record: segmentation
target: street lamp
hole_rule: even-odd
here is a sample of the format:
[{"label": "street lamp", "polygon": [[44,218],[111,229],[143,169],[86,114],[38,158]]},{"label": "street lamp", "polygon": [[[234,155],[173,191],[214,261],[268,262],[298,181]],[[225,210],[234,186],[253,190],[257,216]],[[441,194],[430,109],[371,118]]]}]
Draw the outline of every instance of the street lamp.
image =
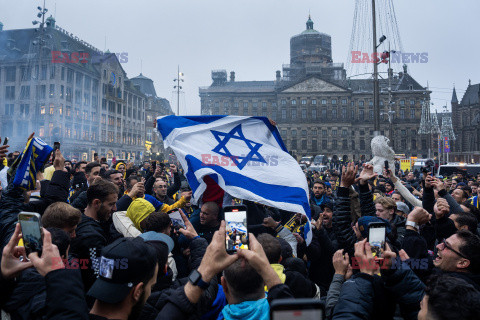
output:
[{"label": "street lamp", "polygon": [[173,81],[177,83],[174,87],[174,89],[177,89],[177,116],[179,116],[179,103],[180,89],[182,89],[182,86],[180,86],[180,82],[184,82],[184,80],[180,77],[182,77],[185,75],[179,71],[179,67],[178,65],[177,72],[177,78],[173,79]]}]

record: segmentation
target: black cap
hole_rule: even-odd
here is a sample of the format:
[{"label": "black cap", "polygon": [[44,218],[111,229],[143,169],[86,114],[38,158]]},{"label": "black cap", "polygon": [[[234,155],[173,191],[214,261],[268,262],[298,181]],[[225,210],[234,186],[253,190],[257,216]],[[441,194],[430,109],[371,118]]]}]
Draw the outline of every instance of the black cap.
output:
[{"label": "black cap", "polygon": [[322,211],[322,212],[326,209],[324,208],[329,208],[333,213],[334,207],[334,205],[332,201],[330,201],[325,203],[324,203],[320,205],[320,207]]},{"label": "black cap", "polygon": [[102,255],[97,262],[97,266],[99,271],[99,276],[89,291],[87,295],[106,303],[114,304],[119,303],[124,300],[134,286],[143,281],[148,274],[152,274],[157,262],[155,249],[151,246],[145,243],[143,239],[139,238],[121,238],[106,246],[102,251]]}]

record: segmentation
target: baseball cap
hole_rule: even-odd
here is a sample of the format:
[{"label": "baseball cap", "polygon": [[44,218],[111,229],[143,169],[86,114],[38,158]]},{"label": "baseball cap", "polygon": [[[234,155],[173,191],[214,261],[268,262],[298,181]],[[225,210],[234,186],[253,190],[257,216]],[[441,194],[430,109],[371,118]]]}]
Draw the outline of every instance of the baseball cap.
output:
[{"label": "baseball cap", "polygon": [[101,257],[96,262],[99,276],[88,292],[87,295],[106,303],[114,304],[119,303],[124,300],[134,286],[145,280],[145,276],[151,273],[157,264],[156,253],[154,248],[149,245],[148,246],[142,238],[122,238],[103,248]]},{"label": "baseball cap", "polygon": [[320,205],[321,210],[323,211],[326,209],[324,208],[329,208],[332,212],[334,209],[334,205],[332,201],[331,201],[324,203]]},{"label": "baseball cap", "polygon": [[160,268],[162,269],[166,264],[168,260],[168,254],[172,251],[174,246],[174,242],[171,237],[165,234],[153,231],[149,231],[138,236],[143,239],[147,244],[151,245],[155,249],[157,256],[157,260]]},{"label": "baseball cap", "polygon": [[397,210],[398,211],[400,211],[406,214],[409,214],[410,213],[410,209],[409,209],[408,205],[407,205],[403,202],[396,202]]}]

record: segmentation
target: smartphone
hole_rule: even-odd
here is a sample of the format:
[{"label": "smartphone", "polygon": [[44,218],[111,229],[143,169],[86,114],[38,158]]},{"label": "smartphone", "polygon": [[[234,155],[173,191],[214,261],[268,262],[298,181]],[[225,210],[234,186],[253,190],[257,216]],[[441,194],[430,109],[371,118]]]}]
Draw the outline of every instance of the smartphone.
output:
[{"label": "smartphone", "polygon": [[387,160],[385,160],[384,163],[385,170],[386,170],[388,174],[389,171],[389,164]]},{"label": "smartphone", "polygon": [[3,142],[3,145],[7,145],[9,140],[8,136],[7,138],[6,136]]},{"label": "smartphone", "polygon": [[375,258],[382,259],[382,255],[385,249],[386,227],[384,223],[380,222],[371,222],[368,227],[369,228],[368,233],[368,242],[370,243],[372,252]]},{"label": "smartphone", "polygon": [[21,226],[22,234],[24,245],[27,255],[33,252],[38,252],[39,256],[41,255],[43,242],[42,238],[41,225],[41,217],[38,213],[32,212],[25,212],[21,211],[18,216],[18,220]]},{"label": "smartphone", "polygon": [[153,172],[157,171],[156,170],[156,163],[157,165],[156,161],[152,161],[151,164]]},{"label": "smartphone", "polygon": [[60,150],[60,142],[54,142],[54,148],[53,146],[54,151],[59,150]]},{"label": "smartphone", "polygon": [[225,241],[226,249],[227,253],[231,254],[235,253],[240,249],[248,249],[249,240],[248,235],[247,207],[243,205],[237,205],[233,206],[225,206],[224,211],[226,226],[226,237]]},{"label": "smartphone", "polygon": [[168,214],[172,222],[172,226],[177,230],[181,228],[186,229],[186,227],[182,217],[181,216],[180,212],[177,210]]},{"label": "smartphone", "polygon": [[303,320],[324,320],[325,318],[324,304],[320,300],[304,298],[299,299],[277,299],[273,300],[270,306],[270,320],[288,320],[292,319]]}]

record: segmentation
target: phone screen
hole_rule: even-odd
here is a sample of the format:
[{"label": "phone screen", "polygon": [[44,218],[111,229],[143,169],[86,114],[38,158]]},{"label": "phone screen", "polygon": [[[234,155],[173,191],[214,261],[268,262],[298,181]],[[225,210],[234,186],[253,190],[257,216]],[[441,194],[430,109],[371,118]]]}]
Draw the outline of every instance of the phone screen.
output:
[{"label": "phone screen", "polygon": [[168,214],[172,222],[173,227],[176,229],[177,229],[181,228],[186,229],[185,223],[184,222],[179,211],[178,210]]},{"label": "phone screen", "polygon": [[379,227],[371,226],[373,227],[369,227],[369,235],[368,242],[370,243],[372,252],[374,257],[381,258],[385,247],[385,227]]},{"label": "phone screen", "polygon": [[23,242],[27,253],[28,254],[32,252],[42,252],[42,238],[41,234],[40,227],[39,215],[34,213],[19,213],[19,221],[21,226]]},{"label": "phone screen", "polygon": [[237,252],[238,249],[248,249],[248,243],[249,243],[247,227],[247,211],[225,211],[226,231],[226,251],[232,253]]},{"label": "phone screen", "polygon": [[272,320],[288,320],[292,319],[301,320],[316,320],[323,319],[323,310],[319,309],[300,309],[298,310],[278,310],[272,312]]}]

